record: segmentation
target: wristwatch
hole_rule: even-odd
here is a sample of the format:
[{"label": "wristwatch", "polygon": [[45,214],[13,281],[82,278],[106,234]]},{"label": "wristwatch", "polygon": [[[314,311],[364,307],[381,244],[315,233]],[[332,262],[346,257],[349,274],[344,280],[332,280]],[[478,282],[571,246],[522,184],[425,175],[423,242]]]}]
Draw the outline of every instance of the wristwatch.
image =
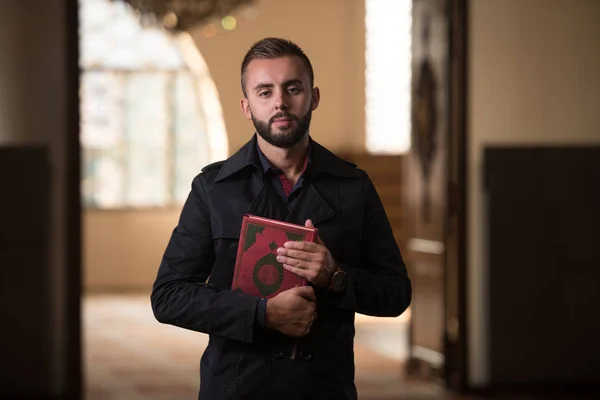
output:
[{"label": "wristwatch", "polygon": [[346,286],[346,274],[339,266],[338,268],[334,273],[331,279],[330,285],[330,289],[334,292],[338,293],[344,291],[344,290]]}]

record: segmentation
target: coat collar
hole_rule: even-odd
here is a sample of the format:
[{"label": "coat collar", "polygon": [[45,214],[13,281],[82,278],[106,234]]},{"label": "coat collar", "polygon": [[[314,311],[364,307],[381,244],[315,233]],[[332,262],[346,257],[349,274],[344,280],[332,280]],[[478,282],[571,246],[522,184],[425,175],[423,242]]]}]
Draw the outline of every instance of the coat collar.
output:
[{"label": "coat collar", "polygon": [[[356,169],[356,165],[346,161],[340,158],[309,137],[310,143],[309,147],[310,151],[311,167],[315,174],[326,174],[341,177],[356,177],[360,175],[360,171]],[[216,182],[224,180],[242,170],[248,168],[255,168],[259,171],[263,170],[256,150],[257,142],[256,134],[254,134],[251,140],[225,161],[216,177]]]}]

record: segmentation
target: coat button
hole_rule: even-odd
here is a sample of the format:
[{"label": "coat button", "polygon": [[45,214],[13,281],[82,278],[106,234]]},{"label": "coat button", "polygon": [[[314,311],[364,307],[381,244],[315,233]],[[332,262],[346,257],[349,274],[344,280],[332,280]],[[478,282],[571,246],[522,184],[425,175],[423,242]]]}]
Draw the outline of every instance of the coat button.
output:
[{"label": "coat button", "polygon": [[300,353],[301,357],[303,357],[305,361],[311,361],[313,357],[311,353],[309,352],[302,352]]},{"label": "coat button", "polygon": [[283,357],[284,356],[282,351],[274,351],[272,354],[272,356],[276,359],[282,359]]}]

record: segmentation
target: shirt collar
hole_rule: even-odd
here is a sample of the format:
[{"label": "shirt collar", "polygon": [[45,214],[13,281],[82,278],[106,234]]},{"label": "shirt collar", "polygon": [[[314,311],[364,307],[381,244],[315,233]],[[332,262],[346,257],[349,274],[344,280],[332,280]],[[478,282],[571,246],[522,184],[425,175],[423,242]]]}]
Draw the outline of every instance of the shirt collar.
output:
[{"label": "shirt collar", "polygon": [[[326,174],[341,177],[356,177],[365,174],[361,170],[357,169],[355,164],[345,161],[341,159],[318,143],[310,137],[309,146],[309,158],[311,173],[320,174]],[[260,171],[264,171],[259,158],[259,151],[257,151],[256,133],[251,139],[234,154],[222,163],[215,179],[218,182],[226,179],[249,167],[253,167]]]},{"label": "shirt collar", "polygon": [[[273,167],[269,161],[261,150],[258,144],[258,141],[256,141],[256,148],[260,164],[262,168],[263,173],[267,174],[269,170],[277,170],[277,169]],[[311,158],[310,143],[309,142],[307,154],[305,161],[305,165],[304,170],[306,170],[310,164],[311,160]]]}]

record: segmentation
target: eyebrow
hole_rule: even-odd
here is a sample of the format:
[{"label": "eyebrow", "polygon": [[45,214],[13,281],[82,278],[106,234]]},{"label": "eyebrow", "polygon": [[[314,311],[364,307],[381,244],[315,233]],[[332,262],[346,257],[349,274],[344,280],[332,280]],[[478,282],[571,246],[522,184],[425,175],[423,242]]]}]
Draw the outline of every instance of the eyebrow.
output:
[{"label": "eyebrow", "polygon": [[[269,83],[258,83],[254,88],[255,91],[262,89],[269,88],[273,88],[275,84]],[[284,82],[283,85],[285,87],[296,84],[297,85],[302,86],[302,81],[299,79],[291,79]]]}]

